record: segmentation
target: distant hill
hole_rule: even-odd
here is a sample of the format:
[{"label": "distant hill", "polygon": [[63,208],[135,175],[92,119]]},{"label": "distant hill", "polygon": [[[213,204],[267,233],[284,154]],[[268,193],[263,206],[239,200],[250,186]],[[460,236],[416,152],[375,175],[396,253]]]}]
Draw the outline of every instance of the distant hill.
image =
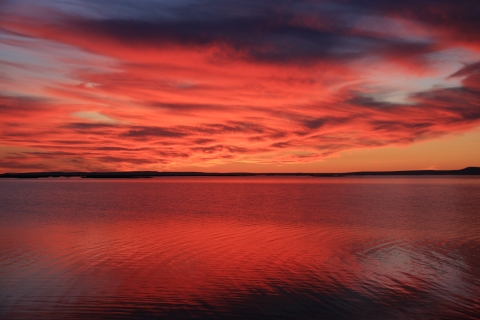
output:
[{"label": "distant hill", "polygon": [[225,173],[195,172],[168,172],[146,171],[110,172],[37,172],[15,173],[8,173],[0,174],[0,178],[40,178],[63,177],[73,177],[110,179],[115,178],[146,178],[168,176],[301,176],[324,177],[366,176],[412,176],[429,175],[433,176],[444,175],[480,175],[480,167],[469,167],[459,170],[419,170],[397,171],[375,171],[357,172],[335,173],[245,173],[241,172]]}]

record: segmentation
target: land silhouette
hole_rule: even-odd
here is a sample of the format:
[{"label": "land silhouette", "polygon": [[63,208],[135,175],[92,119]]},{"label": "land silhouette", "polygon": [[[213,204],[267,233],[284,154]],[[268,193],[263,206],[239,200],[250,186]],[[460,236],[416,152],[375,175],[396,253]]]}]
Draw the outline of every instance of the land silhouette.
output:
[{"label": "land silhouette", "polygon": [[97,179],[134,178],[147,178],[160,177],[183,176],[207,176],[211,177],[234,176],[299,176],[322,177],[336,177],[359,176],[419,176],[430,175],[434,176],[457,175],[480,175],[480,167],[467,167],[467,168],[456,170],[414,170],[392,171],[364,171],[354,172],[332,173],[260,173],[238,172],[223,173],[209,172],[169,172],[147,171],[106,172],[36,172],[8,173],[0,174],[0,178],[43,178],[66,177],[76,177]]}]

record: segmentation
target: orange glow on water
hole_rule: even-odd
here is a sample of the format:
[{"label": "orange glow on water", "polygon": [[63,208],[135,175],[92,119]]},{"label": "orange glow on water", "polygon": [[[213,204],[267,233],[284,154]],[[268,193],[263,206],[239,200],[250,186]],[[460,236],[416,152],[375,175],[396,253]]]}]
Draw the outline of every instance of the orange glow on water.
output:
[{"label": "orange glow on water", "polygon": [[182,317],[185,313],[201,317],[244,315],[251,318],[263,318],[271,313],[278,316],[299,315],[322,316],[332,314],[350,317],[359,311],[372,316],[380,311],[385,317],[419,315],[428,318],[454,314],[478,314],[478,283],[469,280],[478,278],[478,233],[480,226],[475,204],[480,184],[476,177],[446,178],[273,178],[259,177],[225,178],[220,177],[101,181],[76,179],[28,180],[2,180],[0,220],[0,263],[2,304],[0,310],[3,317],[10,318],[104,318],[115,314],[129,319],[139,312],[158,317]]}]

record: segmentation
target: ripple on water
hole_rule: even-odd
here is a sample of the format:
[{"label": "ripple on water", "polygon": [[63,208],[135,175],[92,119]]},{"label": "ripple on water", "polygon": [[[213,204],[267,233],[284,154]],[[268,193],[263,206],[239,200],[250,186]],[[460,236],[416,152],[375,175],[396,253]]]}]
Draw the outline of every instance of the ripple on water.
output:
[{"label": "ripple on water", "polygon": [[[462,211],[458,211],[459,202],[449,201],[454,207],[441,207],[430,201],[431,208],[422,205],[415,193],[405,193],[405,185],[381,183],[383,200],[353,196],[379,192],[378,184],[337,185],[318,186],[309,181],[308,185],[299,183],[267,185],[219,184],[204,192],[205,185],[192,183],[186,189],[194,199],[203,199],[206,191],[211,199],[200,208],[184,203],[165,203],[141,201],[145,191],[152,200],[159,191],[164,202],[177,197],[183,185],[173,185],[171,197],[163,184],[149,182],[142,193],[137,192],[138,184],[107,184],[96,190],[111,197],[115,186],[120,202],[131,197],[141,198],[131,203],[127,201],[104,216],[89,211],[82,213],[93,218],[77,217],[82,210],[72,211],[71,203],[62,216],[52,215],[43,222],[32,218],[23,224],[1,215],[0,236],[0,315],[2,319],[145,318],[156,316],[176,318],[206,317],[211,318],[330,318],[337,319],[474,318],[480,316],[480,224],[467,200],[476,201],[473,193],[462,191]],[[391,205],[399,193],[416,205],[406,211],[406,205],[392,209]],[[89,195],[96,184],[74,185],[80,197]],[[249,199],[249,195],[262,192],[262,197],[242,207],[240,199]],[[351,196],[352,203],[344,203],[334,197],[341,192],[343,200]],[[255,218],[250,219],[252,207],[257,209]],[[20,208],[9,208],[19,216]],[[451,185],[444,183],[439,186],[452,189]],[[30,218],[30,207],[24,215]],[[428,217],[432,224],[424,224]]]}]

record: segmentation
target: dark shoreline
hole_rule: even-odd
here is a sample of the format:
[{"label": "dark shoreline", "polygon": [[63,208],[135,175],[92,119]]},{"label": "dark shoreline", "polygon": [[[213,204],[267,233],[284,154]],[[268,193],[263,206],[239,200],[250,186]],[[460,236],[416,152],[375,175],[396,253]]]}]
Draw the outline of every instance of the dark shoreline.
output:
[{"label": "dark shoreline", "polygon": [[222,173],[198,172],[168,172],[146,171],[112,172],[37,172],[15,173],[8,173],[0,174],[0,178],[28,178],[32,179],[39,178],[64,177],[75,177],[99,179],[124,178],[149,178],[156,177],[187,176],[229,177],[256,176],[299,176],[322,177],[335,177],[358,176],[418,176],[431,175],[435,176],[452,175],[480,175],[480,167],[467,167],[467,168],[456,170],[418,170],[396,171],[373,171],[357,172],[335,173],[248,173],[244,172]]}]

